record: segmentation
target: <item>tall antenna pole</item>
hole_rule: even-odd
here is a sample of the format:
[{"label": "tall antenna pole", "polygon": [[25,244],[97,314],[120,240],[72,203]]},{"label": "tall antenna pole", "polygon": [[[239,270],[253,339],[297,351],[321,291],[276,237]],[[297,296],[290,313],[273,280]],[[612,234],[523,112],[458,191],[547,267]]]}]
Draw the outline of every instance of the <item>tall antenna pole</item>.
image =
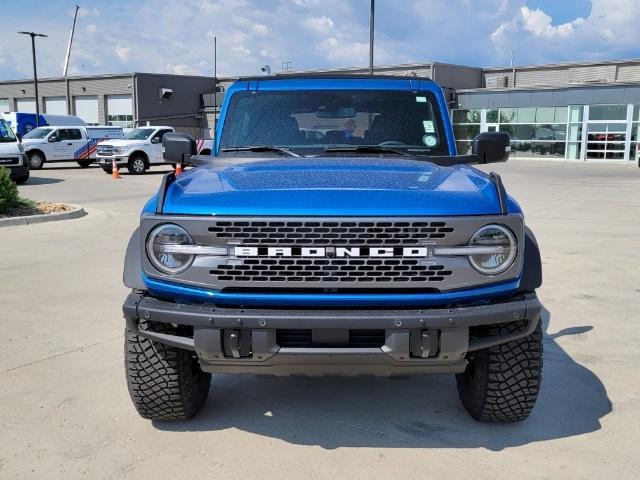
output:
[{"label": "tall antenna pole", "polygon": [[67,113],[69,116],[71,113],[71,106],[70,97],[69,84],[67,76],[71,50],[74,34],[76,22],[78,11],[80,7],[77,5],[75,5],[75,10],[74,17],[70,34],[68,46],[65,59],[65,62],[63,70],[63,76],[65,80],[66,101]]},{"label": "tall antenna pole", "polygon": [[214,36],[214,130],[212,150],[213,156],[216,157],[217,155],[217,146],[218,142],[217,133],[217,74],[217,38],[218,37]]},{"label": "tall antenna pole", "polygon": [[370,19],[370,38],[369,61],[369,74],[373,75],[374,51],[374,38],[375,16],[375,0],[371,0]]}]

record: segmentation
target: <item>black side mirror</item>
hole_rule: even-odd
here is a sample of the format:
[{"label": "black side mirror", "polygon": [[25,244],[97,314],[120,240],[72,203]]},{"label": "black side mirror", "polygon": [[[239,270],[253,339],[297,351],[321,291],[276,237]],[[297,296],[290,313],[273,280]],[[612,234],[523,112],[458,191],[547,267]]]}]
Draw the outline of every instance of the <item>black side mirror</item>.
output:
[{"label": "black side mirror", "polygon": [[55,135],[53,135],[49,137],[48,140],[49,143],[54,143],[59,141],[57,136]]},{"label": "black side mirror", "polygon": [[196,140],[190,135],[186,133],[166,133],[163,137],[162,141],[163,149],[163,157],[165,162],[170,163],[190,164],[190,158],[197,153],[196,148]]},{"label": "black side mirror", "polygon": [[484,132],[476,136],[473,141],[472,148],[472,154],[478,156],[480,164],[492,163],[507,162],[511,151],[509,134],[505,132]]},{"label": "black side mirror", "polygon": [[161,143],[162,139],[159,137],[155,137],[151,139],[151,143],[154,144],[156,144]]}]

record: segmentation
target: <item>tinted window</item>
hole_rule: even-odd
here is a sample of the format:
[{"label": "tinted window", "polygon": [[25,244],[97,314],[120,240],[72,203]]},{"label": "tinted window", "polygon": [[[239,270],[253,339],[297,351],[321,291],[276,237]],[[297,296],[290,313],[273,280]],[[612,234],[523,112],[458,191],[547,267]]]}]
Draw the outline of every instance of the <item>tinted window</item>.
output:
[{"label": "tinted window", "polygon": [[14,133],[8,124],[2,119],[0,119],[0,143],[7,143],[16,141],[16,137]]},{"label": "tinted window", "polygon": [[312,154],[323,152],[325,147],[351,145],[381,145],[396,149],[405,149],[414,154],[448,154],[446,138],[436,102],[432,94],[424,92],[418,93],[395,91],[355,90],[317,90],[313,91],[291,91],[237,92],[231,99],[221,141],[221,147],[225,148],[267,145],[290,148],[300,154]]},{"label": "tinted window", "polygon": [[44,128],[40,127],[42,128],[37,128],[29,132],[22,137],[26,139],[32,138],[35,139],[41,139],[46,137],[53,129],[49,128]]}]

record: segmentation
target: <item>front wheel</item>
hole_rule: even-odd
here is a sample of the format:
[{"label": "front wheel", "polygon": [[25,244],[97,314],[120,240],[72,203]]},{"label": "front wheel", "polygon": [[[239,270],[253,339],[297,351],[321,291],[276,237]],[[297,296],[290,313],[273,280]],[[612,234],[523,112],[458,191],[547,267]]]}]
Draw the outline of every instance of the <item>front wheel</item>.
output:
[{"label": "front wheel", "polygon": [[[459,396],[464,407],[474,419],[495,423],[507,423],[523,421],[529,416],[535,404],[540,388],[542,376],[543,352],[541,322],[539,322],[533,333],[526,337],[468,354],[468,365],[464,372],[456,375]],[[510,322],[510,323],[479,327],[478,335],[489,336],[510,334],[524,327],[522,322]]]},{"label": "front wheel", "polygon": [[93,162],[93,160],[84,160],[80,161],[77,161],[78,165],[82,168],[86,168],[90,166]]},{"label": "front wheel", "polygon": [[29,168],[32,170],[37,170],[42,168],[45,161],[44,157],[41,153],[37,152],[32,152],[34,153],[30,153],[28,157],[29,161]]},{"label": "front wheel", "polygon": [[111,175],[113,173],[112,166],[110,165],[108,166],[103,166],[101,167],[103,171],[107,174]]},{"label": "front wheel", "polygon": [[[156,342],[142,337],[126,328],[125,337],[125,364],[128,389],[136,410],[144,418],[152,420],[186,420],[195,416],[204,404],[208,394],[212,374],[203,372],[194,353]],[[179,327],[142,322],[140,327],[160,333],[178,335],[182,333]]]},{"label": "front wheel", "polygon": [[139,175],[144,174],[147,168],[147,164],[145,159],[140,155],[135,155],[130,158],[128,162],[128,170],[131,174],[135,175]]},{"label": "front wheel", "polygon": [[27,182],[28,181],[30,176],[29,171],[27,171],[27,173],[23,175],[16,177],[15,180],[14,180],[17,185],[21,185]]}]

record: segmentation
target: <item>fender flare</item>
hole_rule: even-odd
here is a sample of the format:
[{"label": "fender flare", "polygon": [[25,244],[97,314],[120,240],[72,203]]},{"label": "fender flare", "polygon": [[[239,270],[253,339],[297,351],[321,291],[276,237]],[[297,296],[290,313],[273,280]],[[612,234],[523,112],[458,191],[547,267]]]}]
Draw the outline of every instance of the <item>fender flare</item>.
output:
[{"label": "fender flare", "polygon": [[141,248],[140,233],[139,228],[136,228],[129,241],[126,251],[123,273],[123,282],[126,287],[137,290],[146,290],[146,286],[143,281],[142,276],[142,267]]},{"label": "fender flare", "polygon": [[524,252],[523,273],[520,285],[520,290],[528,292],[533,291],[542,285],[542,270],[540,250],[535,236],[529,227],[525,226],[525,237]]}]

